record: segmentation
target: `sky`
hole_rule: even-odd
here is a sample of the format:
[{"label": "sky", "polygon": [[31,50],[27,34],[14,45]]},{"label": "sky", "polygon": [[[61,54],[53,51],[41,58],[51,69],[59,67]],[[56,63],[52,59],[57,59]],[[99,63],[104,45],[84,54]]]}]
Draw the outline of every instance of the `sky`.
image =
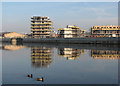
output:
[{"label": "sky", "polygon": [[3,2],[119,2],[120,0],[0,0]]},{"label": "sky", "polygon": [[90,32],[90,28],[95,25],[117,25],[118,23],[118,2],[2,2],[2,31],[7,31],[25,33],[30,33],[30,24],[31,16],[35,15],[44,16],[49,16],[53,23],[54,29],[56,32],[58,28],[63,28],[67,26],[68,25],[75,25],[80,27],[80,29],[85,29]]}]

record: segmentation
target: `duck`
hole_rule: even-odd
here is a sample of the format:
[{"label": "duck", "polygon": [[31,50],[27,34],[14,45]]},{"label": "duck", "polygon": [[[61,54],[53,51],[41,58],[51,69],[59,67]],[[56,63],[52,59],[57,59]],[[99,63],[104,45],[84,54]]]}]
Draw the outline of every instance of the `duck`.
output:
[{"label": "duck", "polygon": [[44,79],[42,76],[41,78],[37,78],[37,81],[42,81],[43,83]]},{"label": "duck", "polygon": [[26,76],[28,76],[28,77],[32,78],[34,76],[31,74]]}]

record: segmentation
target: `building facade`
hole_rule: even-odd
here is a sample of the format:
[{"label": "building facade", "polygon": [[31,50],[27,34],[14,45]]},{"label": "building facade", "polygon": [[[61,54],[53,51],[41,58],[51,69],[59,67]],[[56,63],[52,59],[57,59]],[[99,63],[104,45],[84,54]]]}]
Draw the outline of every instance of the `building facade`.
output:
[{"label": "building facade", "polygon": [[120,37],[120,26],[116,25],[112,26],[113,25],[110,25],[106,26],[93,26],[91,29],[91,35],[95,37]]},{"label": "building facade", "polygon": [[32,24],[31,22],[31,27],[32,31],[31,29],[32,35],[32,37],[35,38],[46,38],[50,37],[50,34],[52,30],[52,22],[49,17],[45,16],[35,16],[31,17],[32,21],[31,19]]},{"label": "building facade", "polygon": [[67,27],[62,29],[58,29],[59,33],[59,37],[62,38],[78,38],[79,36],[79,34],[80,30],[79,32],[80,28],[76,26],[68,25]]}]

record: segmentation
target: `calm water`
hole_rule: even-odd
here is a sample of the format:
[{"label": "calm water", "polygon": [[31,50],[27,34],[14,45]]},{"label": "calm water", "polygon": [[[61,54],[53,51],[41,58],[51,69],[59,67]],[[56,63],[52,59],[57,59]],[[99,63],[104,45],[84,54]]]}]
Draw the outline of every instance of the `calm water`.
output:
[{"label": "calm water", "polygon": [[[116,46],[108,46],[84,45],[72,45],[44,44],[30,44],[18,45],[4,44],[1,46],[2,52],[2,65],[3,68],[2,73],[2,84],[117,84],[118,82],[118,58],[120,58],[120,52],[117,48]],[[43,77],[45,81],[38,81],[35,79]],[[33,74],[33,78],[30,78],[26,76],[29,74]]]}]

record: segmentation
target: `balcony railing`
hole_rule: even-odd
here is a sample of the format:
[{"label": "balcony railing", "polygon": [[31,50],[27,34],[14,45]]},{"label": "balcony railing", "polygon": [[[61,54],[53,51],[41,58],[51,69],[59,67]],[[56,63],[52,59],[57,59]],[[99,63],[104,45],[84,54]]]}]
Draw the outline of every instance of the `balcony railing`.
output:
[{"label": "balcony railing", "polygon": [[53,31],[50,29],[33,29],[30,31]]},{"label": "balcony railing", "polygon": [[31,25],[44,25],[49,24],[47,25],[52,25],[52,23],[31,23]]},{"label": "balcony railing", "polygon": [[52,28],[52,26],[31,26],[31,28]]}]

